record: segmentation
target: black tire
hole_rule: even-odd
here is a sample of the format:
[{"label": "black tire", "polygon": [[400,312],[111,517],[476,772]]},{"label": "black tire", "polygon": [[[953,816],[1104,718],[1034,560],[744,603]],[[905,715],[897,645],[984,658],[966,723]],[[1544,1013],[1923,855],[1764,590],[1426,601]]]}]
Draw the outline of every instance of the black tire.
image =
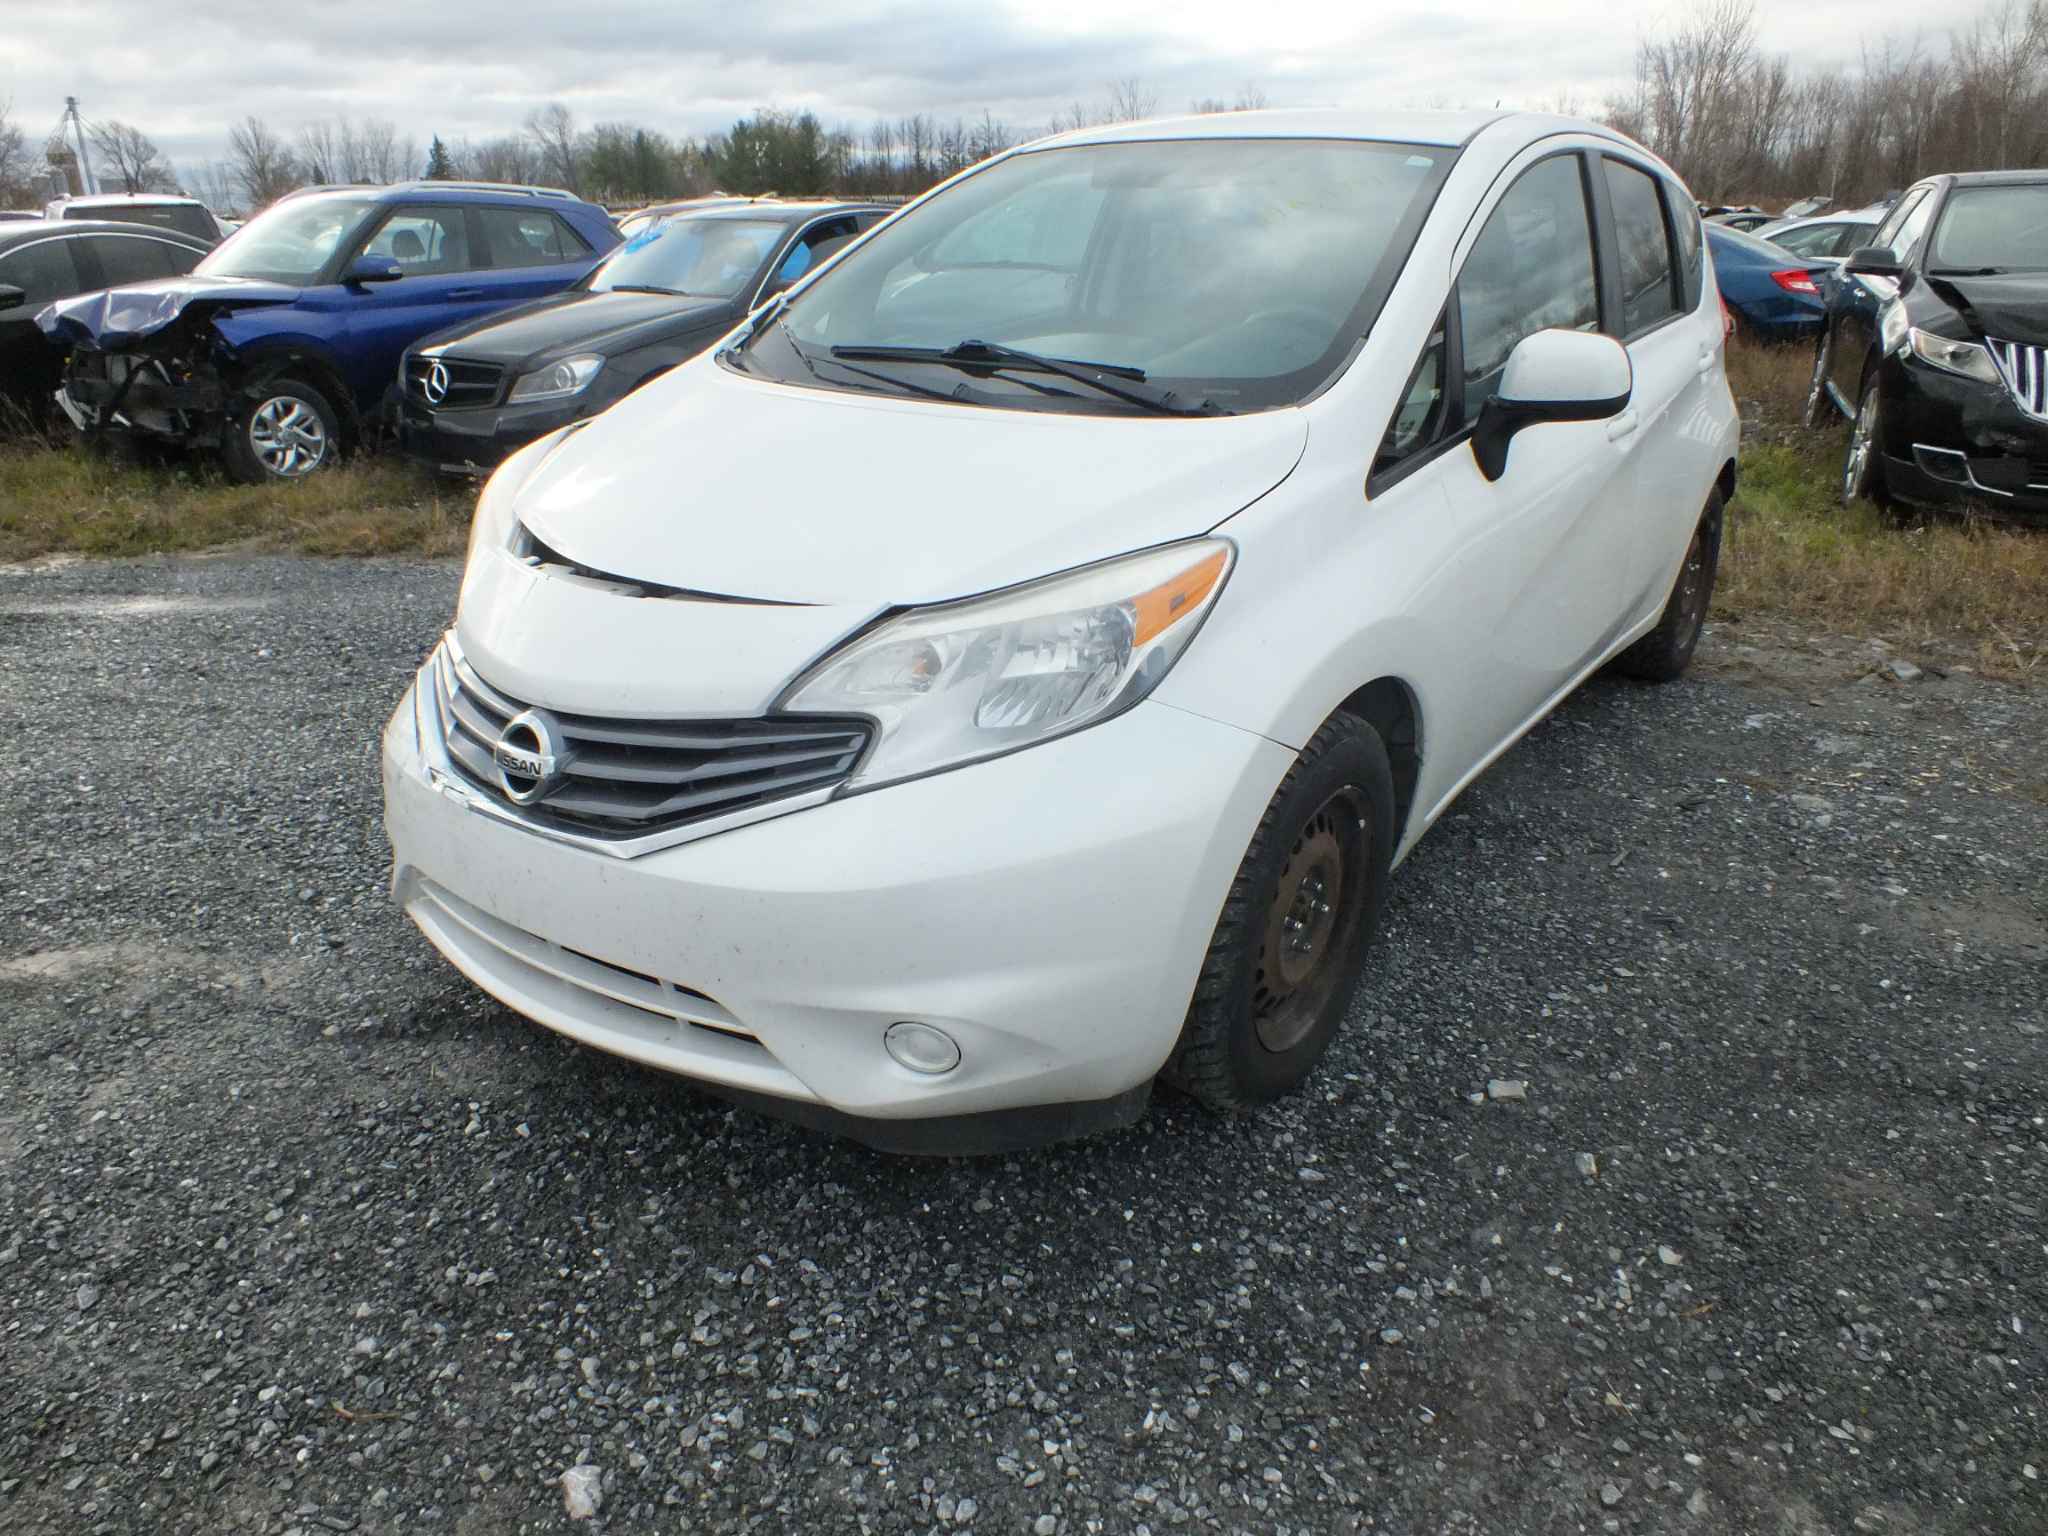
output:
[{"label": "black tire", "polygon": [[1393,784],[1386,749],[1375,729],[1362,719],[1339,712],[1318,730],[1279,785],[1250,842],[1219,917],[1177,1045],[1161,1073],[1165,1080],[1213,1110],[1240,1111],[1275,1099],[1300,1086],[1323,1056],[1355,992],[1384,898],[1395,837]]},{"label": "black tire", "polygon": [[341,452],[341,417],[324,390],[299,378],[279,376],[247,389],[229,412],[223,436],[222,459],[231,478],[247,484],[293,482],[336,462]]},{"label": "black tire", "polygon": [[1890,507],[1891,499],[1886,482],[1883,462],[1884,410],[1877,372],[1873,367],[1864,378],[1845,456],[1841,487],[1842,502],[1846,505],[1858,499],[1867,499],[1880,508]]},{"label": "black tire", "polygon": [[1826,387],[1831,359],[1830,335],[1824,331],[1817,347],[1814,369],[1803,413],[1803,424],[1810,429],[1823,429],[1840,421],[1840,413]]},{"label": "black tire", "polygon": [[1673,681],[1683,675],[1696,649],[1710,606],[1724,526],[1723,498],[1718,488],[1711,492],[1689,542],[1686,554],[1658,625],[1617,657],[1614,668],[1628,676],[1657,683]]}]

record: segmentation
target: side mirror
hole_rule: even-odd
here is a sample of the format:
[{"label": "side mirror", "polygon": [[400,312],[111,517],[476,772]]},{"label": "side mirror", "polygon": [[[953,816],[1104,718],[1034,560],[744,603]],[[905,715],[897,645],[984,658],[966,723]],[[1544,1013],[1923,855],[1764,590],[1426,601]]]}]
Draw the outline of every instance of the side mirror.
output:
[{"label": "side mirror", "polygon": [[343,282],[352,286],[396,281],[404,277],[403,267],[393,258],[380,256],[360,255],[350,262],[343,274]]},{"label": "side mirror", "polygon": [[1479,468],[1489,481],[1497,481],[1505,471],[1509,447],[1514,436],[1525,428],[1544,423],[1600,420],[1616,416],[1628,405],[1632,392],[1632,368],[1626,349],[1610,336],[1551,328],[1525,337],[1510,353],[1498,391],[1482,407],[1473,432],[1473,451]]},{"label": "side mirror", "polygon": [[9,284],[0,284],[0,310],[10,309],[26,302],[27,296],[25,290],[18,286]]},{"label": "side mirror", "polygon": [[1904,268],[1890,249],[1882,247],[1862,247],[1851,252],[1842,268],[1844,274],[1895,277],[1901,276]]}]

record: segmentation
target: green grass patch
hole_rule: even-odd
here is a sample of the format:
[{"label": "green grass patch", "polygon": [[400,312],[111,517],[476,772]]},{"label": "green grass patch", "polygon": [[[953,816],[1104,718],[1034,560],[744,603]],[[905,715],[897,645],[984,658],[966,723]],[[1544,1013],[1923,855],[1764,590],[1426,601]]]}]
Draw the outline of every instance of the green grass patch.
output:
[{"label": "green grass patch", "polygon": [[296,484],[245,486],[228,481],[215,470],[171,463],[135,464],[69,447],[53,448],[30,442],[0,446],[0,560],[17,561],[58,552],[110,556],[190,551],[239,544],[262,549],[336,555],[460,553],[466,541],[475,490],[460,482],[437,479],[397,458],[362,456]]}]

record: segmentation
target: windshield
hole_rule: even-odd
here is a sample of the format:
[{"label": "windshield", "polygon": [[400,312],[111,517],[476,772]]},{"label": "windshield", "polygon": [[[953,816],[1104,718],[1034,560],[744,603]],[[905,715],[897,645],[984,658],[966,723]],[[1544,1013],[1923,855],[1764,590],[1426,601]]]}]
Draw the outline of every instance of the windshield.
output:
[{"label": "windshield", "polygon": [[587,286],[594,292],[643,289],[717,298],[731,297],[749,283],[781,238],[786,225],[780,220],[741,220],[698,217],[666,217],[637,232],[594,272]]},{"label": "windshield", "polygon": [[1930,270],[1957,269],[2043,270],[2048,267],[2048,182],[1990,187],[1960,188],[1951,192],[1938,226],[1927,265]]},{"label": "windshield", "polygon": [[287,199],[259,214],[227,238],[198,264],[195,272],[207,276],[256,278],[292,285],[314,283],[339,249],[353,240],[376,203],[371,199],[343,196],[316,196]]},{"label": "windshield", "polygon": [[[917,391],[1015,407],[1108,411],[1132,409],[1130,397],[1067,382],[1018,360],[994,361],[994,347],[1118,368],[1118,377],[1207,410],[1238,411],[1295,403],[1327,380],[1372,323],[1455,151],[1443,148],[1324,140],[1201,139],[1081,146],[1011,155],[889,222],[792,300],[783,326],[767,333],[745,360],[798,383],[887,389],[892,376]],[[872,348],[951,349],[968,340],[994,344],[950,378],[937,360],[872,359]],[[862,376],[834,365],[834,348],[861,362]]]}]

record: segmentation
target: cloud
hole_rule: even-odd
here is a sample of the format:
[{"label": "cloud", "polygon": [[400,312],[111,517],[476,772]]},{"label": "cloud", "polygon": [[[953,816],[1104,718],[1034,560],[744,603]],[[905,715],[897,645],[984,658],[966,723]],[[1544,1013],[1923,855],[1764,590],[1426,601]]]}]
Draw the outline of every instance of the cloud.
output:
[{"label": "cloud", "polygon": [[[222,157],[230,125],[253,113],[284,133],[336,113],[388,119],[417,140],[485,138],[516,130],[531,108],[560,99],[585,123],[622,119],[689,136],[717,130],[760,105],[811,109],[831,125],[924,111],[946,119],[992,113],[1023,134],[1036,132],[1073,103],[1102,100],[1114,80],[1137,78],[1167,112],[1256,83],[1274,105],[1548,105],[1569,93],[1590,110],[1627,80],[1638,31],[1605,0],[1490,0],[1448,16],[1425,0],[1346,6],[1316,0],[1019,0],[846,0],[829,6],[628,0],[599,7],[548,0],[412,0],[412,4],[295,7],[222,0],[201,11],[150,0],[66,0],[0,37],[0,95],[32,137],[55,126],[67,92],[79,95],[88,118],[122,118],[148,131],[181,167]],[[1850,58],[1874,25],[1909,35],[1922,8],[1915,0],[1814,0],[1758,13],[1766,45],[1808,60]]]}]

